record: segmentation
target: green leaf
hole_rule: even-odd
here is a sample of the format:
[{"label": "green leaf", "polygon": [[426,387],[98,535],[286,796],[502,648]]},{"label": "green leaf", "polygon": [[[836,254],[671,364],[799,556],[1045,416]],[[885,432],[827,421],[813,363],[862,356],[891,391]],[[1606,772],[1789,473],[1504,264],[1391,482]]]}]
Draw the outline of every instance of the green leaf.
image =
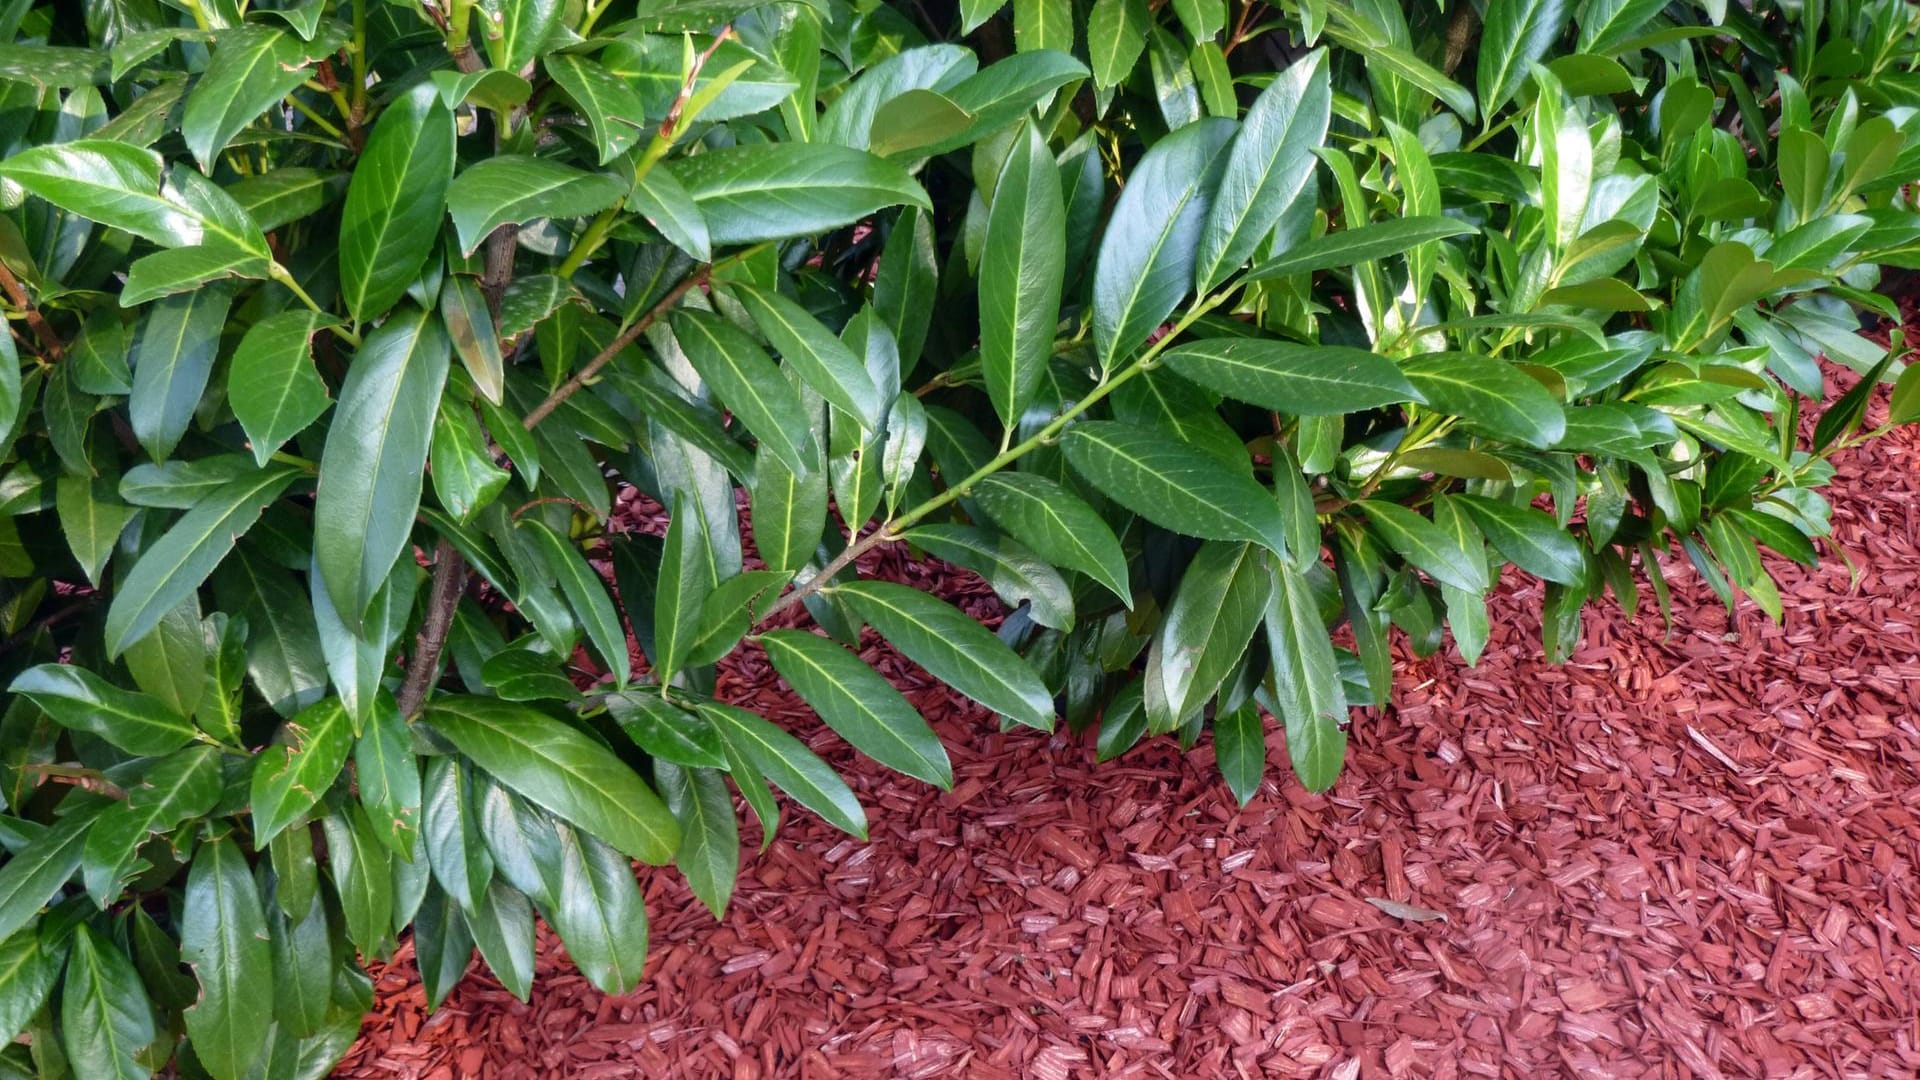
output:
[{"label": "green leaf", "polygon": [[273,967],[265,916],[248,864],[230,834],[204,843],[196,853],[187,882],[181,928],[181,958],[193,968],[200,987],[199,1001],[182,1015],[197,1059],[216,1080],[241,1080],[266,1047],[273,1018]]},{"label": "green leaf", "polygon": [[0,869],[0,940],[10,937],[32,922],[42,909],[57,896],[81,864],[87,832],[105,808],[104,804],[96,804],[62,816],[12,856]]},{"label": "green leaf", "polygon": [[653,630],[657,654],[652,658],[657,676],[668,680],[682,668],[699,633],[702,611],[707,598],[719,581],[706,519],[693,497],[680,494],[674,501],[661,559],[660,587],[655,598]]},{"label": "green leaf", "polygon": [[1042,49],[1066,52],[1072,49],[1074,42],[1073,7],[1069,0],[1013,0],[1015,48],[1022,52]]},{"label": "green leaf", "polygon": [[128,403],[128,417],[137,439],[156,463],[166,459],[181,440],[199,405],[213,367],[220,336],[234,294],[231,286],[216,283],[192,292],[166,297],[150,307],[132,348],[133,388]]},{"label": "green leaf", "polygon": [[927,89],[914,88],[906,91],[882,104],[874,115],[866,147],[871,153],[890,158],[923,155],[924,148],[967,132],[975,118],[943,94]]},{"label": "green leaf", "polygon": [[861,359],[804,308],[780,293],[743,284],[730,287],[754,322],[786,364],[827,402],[856,418],[865,430],[879,431],[885,418],[886,403]]},{"label": "green leaf", "polygon": [[413,921],[413,937],[417,963],[429,1010],[437,1010],[454,987],[464,976],[472,960],[474,949],[474,941],[461,911],[444,891],[429,883],[424,899]]},{"label": "green leaf", "polygon": [[758,637],[775,669],[834,731],[868,756],[892,769],[947,789],[952,785],[952,769],[937,736],[903,695],[863,661],[834,642],[805,630],[774,630]]},{"label": "green leaf", "polygon": [[41,664],[24,671],[12,681],[8,691],[25,696],[61,726],[100,737],[131,754],[142,756],[171,753],[199,736],[192,723],[149,695],[116,687],[91,671],[66,664]]},{"label": "green leaf", "polygon": [[1221,337],[1176,346],[1161,355],[1176,373],[1226,396],[1280,412],[1296,415],[1343,415],[1422,398],[1393,361],[1361,349],[1333,345],[1311,346],[1264,339]]},{"label": "green leaf", "polygon": [[838,829],[864,841],[867,837],[867,818],[855,795],[829,766],[792,735],[759,716],[745,710],[715,702],[701,702],[697,708],[715,724],[726,743],[788,795]]},{"label": "green leaf", "polygon": [[494,230],[504,224],[520,225],[540,218],[576,218],[590,216],[617,204],[626,193],[627,185],[612,176],[583,171],[545,158],[517,155],[503,155],[484,159],[462,170],[446,190],[446,204],[459,238],[461,253],[471,256]]},{"label": "green leaf", "polygon": [[1404,217],[1335,231],[1294,246],[1282,254],[1255,265],[1243,278],[1249,283],[1288,275],[1350,266],[1403,254],[1423,244],[1476,232],[1476,227],[1458,220],[1441,217]]},{"label": "green leaf", "polygon": [[1051,357],[1066,269],[1065,209],[1059,173],[1045,140],[1030,123],[1017,132],[994,189],[979,272],[980,362],[987,393],[1004,426],[1016,426],[1030,400]]},{"label": "green leaf", "polygon": [[814,467],[802,472],[791,469],[768,447],[759,454],[751,482],[752,532],[756,550],[769,568],[786,572],[796,572],[812,558],[826,529],[828,504],[828,474],[824,468]]},{"label": "green leaf", "polygon": [[852,223],[884,207],[903,204],[932,209],[926,194],[902,166],[857,149],[822,144],[773,143],[709,151],[663,164],[684,187],[707,222],[712,244],[743,244],[815,235]]},{"label": "green leaf", "polygon": [[1206,294],[1249,259],[1262,240],[1267,237],[1311,177],[1317,161],[1310,152],[1324,141],[1331,112],[1331,93],[1325,49],[1313,51],[1276,76],[1248,110],[1233,144],[1201,239],[1197,263],[1196,290]]},{"label": "green leaf", "polygon": [[[1162,688],[1170,727],[1199,710],[1220,688],[1243,655],[1267,607],[1273,585],[1264,552],[1249,544],[1216,542],[1203,545],[1186,568],[1158,631],[1158,646],[1148,659],[1158,664],[1157,678]],[[1151,715],[1158,715],[1154,694],[1147,695]]]},{"label": "green leaf", "polygon": [[684,841],[676,861],[692,892],[718,918],[723,918],[733,892],[739,866],[739,836],[733,801],[720,772],[716,769],[667,767],[656,770],[662,793],[681,824]]},{"label": "green leaf", "polygon": [[1244,807],[1258,791],[1264,776],[1265,762],[1264,724],[1258,707],[1249,699],[1235,708],[1218,713],[1212,723],[1217,766],[1240,806]]},{"label": "green leaf", "polygon": [[529,1000],[535,962],[535,929],[532,909],[525,895],[502,880],[494,879],[472,906],[464,912],[466,924],[485,962],[503,987],[524,1003]]},{"label": "green leaf", "polygon": [[354,747],[355,774],[361,802],[378,839],[399,857],[410,858],[420,831],[423,799],[419,766],[413,751],[412,735],[393,700],[383,695],[371,712]]},{"label": "green leaf", "polygon": [[[569,958],[597,989],[612,996],[629,993],[639,985],[646,958],[648,922],[642,897],[629,862],[621,853],[561,821],[552,827],[557,840],[557,858],[561,887],[551,904],[543,906],[543,912],[567,948]],[[665,821],[674,826],[677,841],[678,825],[663,804],[656,804]]]},{"label": "green leaf", "polygon": [[1492,125],[1494,114],[1514,97],[1529,73],[1531,63],[1542,59],[1566,28],[1571,12],[1569,0],[1488,0],[1479,38],[1484,44],[1479,53],[1477,81],[1480,114],[1487,125]]},{"label": "green leaf", "polygon": [[1342,725],[1347,717],[1347,704],[1333,646],[1320,619],[1310,584],[1300,572],[1284,565],[1275,568],[1276,586],[1266,616],[1266,635],[1270,648],[1274,689],[1272,705],[1285,726],[1289,755],[1296,776],[1308,791],[1325,791],[1337,779],[1344,757],[1347,736]]},{"label": "green leaf", "polygon": [[129,267],[120,298],[122,306],[132,307],[165,296],[193,291],[211,282],[227,279],[264,279],[269,276],[270,260],[258,254],[221,244],[207,244],[160,251],[137,260]]},{"label": "green leaf", "polygon": [[1354,504],[1369,520],[1376,534],[1409,563],[1428,574],[1435,582],[1475,593],[1484,592],[1490,585],[1483,557],[1462,547],[1447,531],[1418,512],[1398,504],[1375,499],[1363,499]]},{"label": "green leaf", "polygon": [[311,338],[332,319],[308,310],[293,310],[270,316],[251,326],[235,351],[228,377],[228,400],[252,446],[255,462],[263,468],[286,441],[306,429],[325,411],[330,399],[312,361]]},{"label": "green leaf", "polygon": [[14,934],[0,943],[0,1032],[10,1043],[21,1033],[41,1010],[62,974],[64,956],[44,945],[39,934],[31,930]]},{"label": "green leaf", "polygon": [[392,948],[392,923],[395,906],[394,879],[390,855],[376,839],[358,802],[345,804],[322,819],[330,869],[348,939],[367,955],[385,956]]},{"label": "green leaf", "polygon": [[181,118],[181,131],[188,148],[205,172],[212,172],[218,156],[238,133],[299,86],[308,77],[307,66],[312,58],[325,55],[339,41],[321,42],[318,47],[282,30],[257,26],[238,26],[217,32],[206,68],[188,95]]},{"label": "green leaf", "polygon": [[459,402],[443,398],[435,415],[430,443],[431,474],[435,493],[448,512],[463,523],[495,501],[513,475],[495,463],[484,434],[471,409]]},{"label": "green leaf", "polygon": [[1504,360],[1462,353],[1423,356],[1404,363],[1400,369],[1432,410],[1458,417],[1498,437],[1510,439],[1541,449],[1552,447],[1565,434],[1565,418],[1560,403],[1538,381]]},{"label": "green leaf", "polygon": [[810,428],[797,395],[763,350],[743,332],[715,316],[682,310],[672,315],[672,327],[690,363],[739,421],[791,469],[800,473],[810,468],[806,450]]},{"label": "green leaf", "polygon": [[986,477],[972,485],[972,495],[995,523],[1052,565],[1078,570],[1099,582],[1131,609],[1132,597],[1126,556],[1108,524],[1085,501],[1055,482],[1033,473],[1005,471]]},{"label": "green leaf", "polygon": [[73,1075],[91,1080],[146,1080],[152,1071],[135,1059],[137,1054],[156,1038],[152,1007],[132,962],[109,940],[85,924],[75,928],[62,994],[60,1012],[61,1044]]},{"label": "green leaf", "polygon": [[343,384],[322,457],[314,517],[315,560],[330,597],[346,626],[359,629],[369,604],[409,542],[427,459],[432,425],[450,362],[450,345],[437,320],[410,306],[368,334]]},{"label": "green leaf", "polygon": [[422,832],[434,879],[465,909],[472,911],[479,905],[493,873],[493,863],[481,833],[475,807],[473,785],[465,767],[454,756],[441,756],[428,759],[422,795]]},{"label": "green leaf", "polygon": [[441,101],[432,84],[421,82],[382,110],[362,150],[347,191],[339,230],[339,268],[342,297],[356,324],[372,321],[386,312],[403,296],[434,249],[454,168],[455,126],[453,114]]},{"label": "green leaf", "polygon": [[116,229],[120,229],[164,247],[201,243],[205,237],[205,223],[193,212],[162,192],[163,163],[160,154],[125,143],[101,139],[81,139],[68,142],[28,147],[0,162],[0,176],[62,209]]},{"label": "green leaf", "polygon": [[944,601],[904,585],[875,581],[857,581],[831,587],[832,591],[904,655],[953,688],[999,714],[1040,730],[1052,730],[1054,714],[1051,695],[1030,666],[988,630]]},{"label": "green leaf", "polygon": [[61,530],[75,559],[89,582],[97,587],[103,584],[102,573],[127,523],[135,511],[115,497],[113,485],[103,479],[63,474],[55,483],[55,506]]},{"label": "green leaf", "polygon": [[1586,579],[1586,558],[1579,542],[1548,515],[1539,511],[1480,496],[1462,494],[1447,497],[1466,509],[1495,548],[1523,570],[1547,581],[1570,585],[1582,584]]},{"label": "green leaf", "polygon": [[547,73],[572,99],[588,122],[599,155],[598,164],[605,165],[633,147],[649,126],[643,101],[630,85],[593,59],[573,54],[555,54],[544,58],[543,65]]},{"label": "green leaf", "polygon": [[488,55],[493,67],[518,75],[536,58],[560,24],[567,7],[563,0],[482,0],[479,6],[489,19],[497,22],[497,33],[490,30],[485,36]]},{"label": "green leaf", "polygon": [[1098,89],[1104,91],[1125,81],[1136,67],[1146,45],[1146,30],[1152,21],[1145,0],[1095,0],[1087,16],[1086,36],[1094,83]]},{"label": "green leaf", "polygon": [[1161,325],[1192,286],[1201,236],[1208,217],[1217,175],[1227,158],[1223,151],[1236,131],[1233,121],[1210,117],[1180,129],[1154,144],[1134,169],[1113,209],[1095,262],[1092,299],[1095,348],[1102,368],[1110,370]]},{"label": "green leaf", "polygon": [[[272,961],[274,1020],[282,1031],[306,1038],[322,1030],[329,1010],[333,976],[333,944],[326,906],[317,889],[308,892],[297,916],[287,914],[281,902],[267,907],[269,945]],[[276,897],[283,897],[288,883],[283,877],[276,880]],[[310,834],[303,831],[292,835],[311,846]],[[306,866],[312,868],[310,853]]]},{"label": "green leaf", "polygon": [[532,538],[536,547],[542,552],[548,569],[553,573],[581,625],[614,676],[616,686],[625,686],[632,678],[625,633],[604,583],[575,545],[565,541],[539,521],[527,519],[516,526]]},{"label": "green leaf", "polygon": [[327,792],[341,772],[354,741],[350,721],[338,699],[328,698],[302,711],[286,722],[283,730],[290,741],[272,744],[259,753],[251,778],[251,802],[255,844],[269,844],[277,835],[303,818]]},{"label": "green leaf", "polygon": [[725,769],[727,762],[719,734],[706,719],[667,700],[659,691],[637,689],[609,695],[606,699],[609,712],[635,744],[654,758],[683,767]]},{"label": "green leaf", "polygon": [[504,389],[504,364],[496,322],[476,281],[462,273],[449,276],[440,294],[439,309],[442,321],[455,351],[480,394],[492,405],[502,405]]},{"label": "green leaf", "polygon": [[260,230],[272,231],[314,215],[340,197],[347,187],[348,174],[306,167],[284,166],[235,180],[224,189]]},{"label": "green leaf", "polygon": [[1215,457],[1153,431],[1110,421],[1077,423],[1063,438],[1068,462],[1100,492],[1162,527],[1202,539],[1255,542],[1284,557],[1288,525],[1276,499],[1245,473],[1232,470]]},{"label": "green leaf", "polygon": [[1920,365],[1909,364],[1901,373],[1892,390],[1889,402],[1887,423],[1895,425],[1910,423],[1920,419]]},{"label": "green leaf", "polygon": [[318,700],[326,687],[325,658],[308,597],[281,567],[275,566],[248,549],[242,549],[235,558],[225,564],[215,581],[216,595],[222,605],[243,615],[247,630],[246,660],[249,678],[270,707],[285,717]]},{"label": "green leaf", "polygon": [[688,656],[688,665],[697,667],[715,664],[731,652],[759,619],[772,600],[791,579],[791,573],[769,570],[747,570],[727,578],[707,595],[701,607],[700,624]]},{"label": "green leaf", "polygon": [[1619,46],[1633,39],[1644,26],[1667,5],[1665,0],[1589,0],[1581,5],[1576,19],[1579,29],[1576,47],[1579,53],[1606,56],[1614,54]]},{"label": "green leaf", "polygon": [[428,707],[424,718],[478,766],[532,802],[577,825],[631,857],[657,866],[670,861],[679,841],[678,827],[669,811],[637,775],[602,745],[563,723],[525,706],[476,697],[441,697]]},{"label": "green leaf", "polygon": [[707,223],[689,194],[669,172],[663,169],[650,169],[637,180],[628,195],[628,205],[640,214],[673,245],[697,261],[711,261],[711,240]]},{"label": "green leaf", "polygon": [[1071,630],[1075,621],[1072,591],[1059,572],[1033,552],[1010,538],[966,525],[931,524],[909,529],[901,538],[925,550],[930,556],[978,573],[1004,602],[1013,607],[1026,603],[1035,622],[1043,626],[1062,631]]},{"label": "green leaf", "polygon": [[222,791],[221,752],[212,746],[194,746],[180,751],[156,763],[137,786],[131,787],[125,800],[105,809],[86,836],[82,869],[86,890],[103,909],[119,898],[126,881],[134,869],[137,850],[151,835],[168,831],[213,809]]}]

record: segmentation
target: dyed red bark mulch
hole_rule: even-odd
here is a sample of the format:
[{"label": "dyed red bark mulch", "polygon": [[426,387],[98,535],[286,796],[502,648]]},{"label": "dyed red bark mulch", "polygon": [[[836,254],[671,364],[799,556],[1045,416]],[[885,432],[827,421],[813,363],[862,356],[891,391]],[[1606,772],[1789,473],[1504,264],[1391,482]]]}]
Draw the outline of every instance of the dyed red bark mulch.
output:
[{"label": "dyed red bark mulch", "polygon": [[1648,597],[1637,620],[1591,608],[1583,648],[1563,667],[1539,662],[1539,584],[1509,574],[1484,662],[1470,670],[1448,653],[1403,665],[1392,710],[1356,716],[1345,776],[1328,796],[1309,796],[1280,768],[1248,808],[1236,808],[1203,746],[1183,757],[1162,739],[1106,767],[1094,764],[1090,738],[997,732],[978,712],[891,657],[954,754],[958,786],[947,795],[860,761],[814,722],[755,655],[731,670],[728,690],[788,722],[847,773],[873,818],[872,843],[860,845],[796,811],[767,852],[747,855],[732,912],[717,926],[670,871],[646,871],[655,949],[647,983],[627,998],[604,999],[569,969],[557,941],[543,934],[541,977],[527,1007],[477,972],[429,1017],[406,949],[379,975],[380,1009],[339,1074],[353,1078],[478,1077],[1259,1076],[1920,1076],[1920,729],[1920,446],[1910,429],[1845,458],[1835,490],[1834,536],[1861,576],[1832,554],[1815,573],[1776,565],[1788,606],[1784,629],[1745,605],[1733,620],[1684,564],[1671,564],[1678,623],[1668,639]]}]

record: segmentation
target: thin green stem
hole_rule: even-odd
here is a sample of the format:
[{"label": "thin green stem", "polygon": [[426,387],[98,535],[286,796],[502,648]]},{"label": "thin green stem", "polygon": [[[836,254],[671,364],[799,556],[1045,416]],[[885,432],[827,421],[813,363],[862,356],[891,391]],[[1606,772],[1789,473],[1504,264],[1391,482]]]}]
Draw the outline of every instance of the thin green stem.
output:
[{"label": "thin green stem", "polygon": [[[312,311],[333,320],[333,316],[316,302],[299,284],[285,266],[275,261],[269,265],[269,277],[286,287]],[[361,337],[352,330],[337,321],[329,321],[329,328],[339,337],[357,349],[361,344]]]},{"label": "thin green stem", "polygon": [[289,95],[285,100],[311,122],[332,137],[344,141],[345,136],[342,130],[321,116],[294,95]]},{"label": "thin green stem", "polygon": [[352,0],[352,32],[351,47],[353,82],[351,97],[351,123],[363,124],[366,118],[367,70],[367,5],[370,0]]}]

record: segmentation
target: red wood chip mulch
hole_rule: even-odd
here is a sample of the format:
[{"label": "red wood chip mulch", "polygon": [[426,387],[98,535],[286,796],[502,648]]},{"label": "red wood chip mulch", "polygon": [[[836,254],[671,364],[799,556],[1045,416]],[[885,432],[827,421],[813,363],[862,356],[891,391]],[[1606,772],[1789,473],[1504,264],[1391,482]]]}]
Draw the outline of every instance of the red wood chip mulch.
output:
[{"label": "red wood chip mulch", "polygon": [[[1745,603],[1732,620],[1684,562],[1669,565],[1678,612],[1670,639],[1646,596],[1638,619],[1591,607],[1583,646],[1566,666],[1539,662],[1539,583],[1508,574],[1483,664],[1469,670],[1452,653],[1404,662],[1391,710],[1356,714],[1347,771],[1330,795],[1309,796],[1279,767],[1244,811],[1217,777],[1207,744],[1183,757],[1164,739],[1098,767],[1088,737],[997,732],[988,720],[894,656],[869,650],[935,723],[954,756],[957,788],[946,795],[858,760],[791,697],[757,654],[737,658],[722,691],[779,717],[847,773],[872,817],[872,843],[857,843],[794,811],[769,851],[746,855],[732,911],[717,925],[670,870],[643,870],[654,943],[646,984],[626,998],[603,998],[570,969],[558,941],[544,932],[533,1003],[517,1003],[477,968],[436,1014],[426,1014],[408,946],[377,975],[379,1009],[338,1075],[360,1078],[971,1076],[975,1077],[1490,1076],[1920,1076],[1920,825],[1920,612],[1920,447],[1910,429],[1843,458],[1834,492],[1834,538],[1861,575],[1832,553],[1813,573],[1775,563],[1788,609],[1783,629]],[[991,601],[976,581],[947,578],[938,587],[984,612]],[[885,570],[925,586],[934,572],[890,558]]]}]

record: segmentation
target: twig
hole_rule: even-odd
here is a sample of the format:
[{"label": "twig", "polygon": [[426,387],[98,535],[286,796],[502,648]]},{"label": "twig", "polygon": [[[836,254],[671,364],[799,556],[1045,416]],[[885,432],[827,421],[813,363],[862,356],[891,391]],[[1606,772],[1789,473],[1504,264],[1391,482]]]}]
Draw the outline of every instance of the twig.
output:
[{"label": "twig", "polygon": [[900,539],[890,525],[883,524],[880,528],[847,546],[815,575],[782,595],[761,614],[755,625],[763,625],[775,616],[801,602],[808,596],[826,586],[832,579],[864,553],[884,543]]},{"label": "twig", "polygon": [[89,768],[37,763],[26,763],[18,766],[19,771],[41,777],[43,781],[68,785],[118,800],[125,800],[127,792],[109,779],[100,771]]},{"label": "twig", "polygon": [[64,345],[33,303],[21,283],[4,262],[0,260],[0,285],[13,305],[24,312],[26,322],[40,342],[47,359],[58,362],[64,354]]},{"label": "twig", "polygon": [[433,574],[427,615],[419,634],[397,699],[401,715],[410,718],[417,713],[433,680],[467,577],[464,561],[448,540],[440,539],[435,548],[436,565]]},{"label": "twig", "polygon": [[633,324],[620,334],[583,367],[530,411],[523,420],[523,428],[531,430],[579,390],[622,350],[634,342],[689,291],[706,280],[712,266],[701,266],[682,279]]}]

